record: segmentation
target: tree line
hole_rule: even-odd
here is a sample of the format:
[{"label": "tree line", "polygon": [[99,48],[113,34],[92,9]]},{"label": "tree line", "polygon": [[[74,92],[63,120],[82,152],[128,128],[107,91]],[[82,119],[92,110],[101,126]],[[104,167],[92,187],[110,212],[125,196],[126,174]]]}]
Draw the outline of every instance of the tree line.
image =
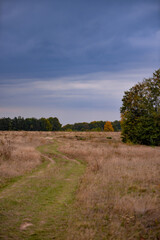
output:
[{"label": "tree line", "polygon": [[59,121],[58,118],[54,117],[46,118],[42,118],[38,119],[34,118],[27,118],[25,119],[21,117],[16,117],[12,119],[10,118],[1,118],[0,121],[0,130],[4,131],[5,130],[18,131],[22,130],[27,131],[57,131],[61,130],[61,126],[62,126]]},{"label": "tree line", "polygon": [[107,122],[112,124],[110,125],[113,127],[113,130],[112,129],[112,128],[108,129],[108,130],[107,129],[107,127],[105,130],[105,127],[106,121],[93,121],[89,123],[85,122],[72,124],[68,124],[62,127],[62,130],[65,131],[105,131],[103,130],[110,131],[116,131],[116,132],[121,131],[121,128],[120,121],[116,120],[112,122]]},{"label": "tree line", "polygon": [[[14,131],[18,131],[22,130],[27,131],[117,131],[121,131],[121,128],[120,121],[116,120],[112,122],[100,121],[93,121],[89,123],[86,122],[78,123],[64,125],[63,128],[57,117],[43,118],[38,119],[34,118],[28,118],[24,119],[24,118],[19,116],[18,118],[16,117],[12,119],[8,117],[9,118],[0,118],[0,130],[3,131],[8,131],[6,130]],[[106,122],[108,126],[109,124],[109,128],[106,127]]]}]

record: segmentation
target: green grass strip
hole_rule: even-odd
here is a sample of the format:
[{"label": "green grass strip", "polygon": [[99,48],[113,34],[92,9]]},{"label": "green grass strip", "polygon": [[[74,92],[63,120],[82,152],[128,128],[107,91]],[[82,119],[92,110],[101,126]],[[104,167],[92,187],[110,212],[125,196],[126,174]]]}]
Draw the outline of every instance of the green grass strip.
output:
[{"label": "green grass strip", "polygon": [[[72,213],[72,206],[75,199],[75,195],[79,182],[80,178],[84,172],[85,168],[84,164],[77,164],[74,162],[61,158],[54,159],[56,164],[50,163],[45,167],[21,179],[11,186],[5,189],[0,196],[0,239],[20,239],[35,240],[66,239],[68,220]],[[38,150],[45,154],[54,154],[58,153],[57,148],[57,143],[39,147]],[[25,229],[25,224],[29,224]]]}]

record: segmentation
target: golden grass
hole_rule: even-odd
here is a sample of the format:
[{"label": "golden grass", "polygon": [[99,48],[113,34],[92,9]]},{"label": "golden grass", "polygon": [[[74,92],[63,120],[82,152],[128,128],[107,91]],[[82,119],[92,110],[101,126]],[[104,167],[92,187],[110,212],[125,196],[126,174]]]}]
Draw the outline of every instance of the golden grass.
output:
[{"label": "golden grass", "polygon": [[4,183],[4,180],[23,175],[25,173],[32,170],[33,169],[41,163],[41,158],[40,153],[34,148],[40,145],[44,144],[48,142],[48,136],[50,136],[50,133],[28,132],[9,132],[5,131],[7,132],[0,132],[0,183]]},{"label": "golden grass", "polygon": [[72,217],[69,219],[68,234],[68,240],[96,240],[108,239],[125,240],[142,239],[140,240],[160,239],[160,148],[155,148],[143,146],[122,144],[120,137],[120,133],[92,132],[58,132],[54,133],[48,132],[43,133],[35,132],[31,133],[25,132],[0,132],[1,143],[0,148],[0,174],[7,176],[19,175],[40,163],[40,155],[36,152],[34,148],[39,145],[45,144],[53,138],[58,142],[59,150],[70,158],[84,161],[87,165],[86,171],[81,180],[78,191],[76,193],[76,199]]},{"label": "golden grass", "polygon": [[[127,145],[120,142],[120,133],[83,133],[68,135],[68,132],[61,140],[63,143],[59,150],[70,157],[85,160],[88,164],[88,168],[82,180],[77,196],[76,208],[79,209],[74,215],[69,228],[69,239],[145,239],[160,239],[160,149],[150,147],[134,145]],[[85,137],[86,140],[77,140],[76,134],[80,137]],[[106,136],[111,136],[113,139],[106,139]]]}]

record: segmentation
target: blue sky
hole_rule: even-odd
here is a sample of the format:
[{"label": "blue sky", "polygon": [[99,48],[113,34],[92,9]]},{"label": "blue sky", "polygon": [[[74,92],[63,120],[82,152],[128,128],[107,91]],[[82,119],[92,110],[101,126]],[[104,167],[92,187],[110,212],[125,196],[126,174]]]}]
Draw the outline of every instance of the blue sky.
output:
[{"label": "blue sky", "polygon": [[120,114],[121,100],[125,91],[144,78],[151,77],[153,72],[160,67],[160,0],[129,0],[57,0],[0,0],[0,117],[13,117],[17,116],[30,117],[44,117],[55,116],[59,118],[60,122],[64,124],[69,123],[98,120],[113,120],[120,119]]}]

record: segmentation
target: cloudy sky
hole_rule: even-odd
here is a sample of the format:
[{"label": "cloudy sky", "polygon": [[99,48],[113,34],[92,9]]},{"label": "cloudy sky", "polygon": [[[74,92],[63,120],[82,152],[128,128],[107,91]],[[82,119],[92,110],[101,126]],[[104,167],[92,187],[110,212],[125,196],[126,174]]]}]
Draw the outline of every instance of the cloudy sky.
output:
[{"label": "cloudy sky", "polygon": [[151,77],[153,72],[160,67],[160,0],[42,0],[0,0],[0,117],[13,117],[17,116],[28,117],[58,117],[62,124],[87,121],[88,122],[95,120],[113,120],[120,119],[120,114],[121,100],[125,91],[144,78]]}]

